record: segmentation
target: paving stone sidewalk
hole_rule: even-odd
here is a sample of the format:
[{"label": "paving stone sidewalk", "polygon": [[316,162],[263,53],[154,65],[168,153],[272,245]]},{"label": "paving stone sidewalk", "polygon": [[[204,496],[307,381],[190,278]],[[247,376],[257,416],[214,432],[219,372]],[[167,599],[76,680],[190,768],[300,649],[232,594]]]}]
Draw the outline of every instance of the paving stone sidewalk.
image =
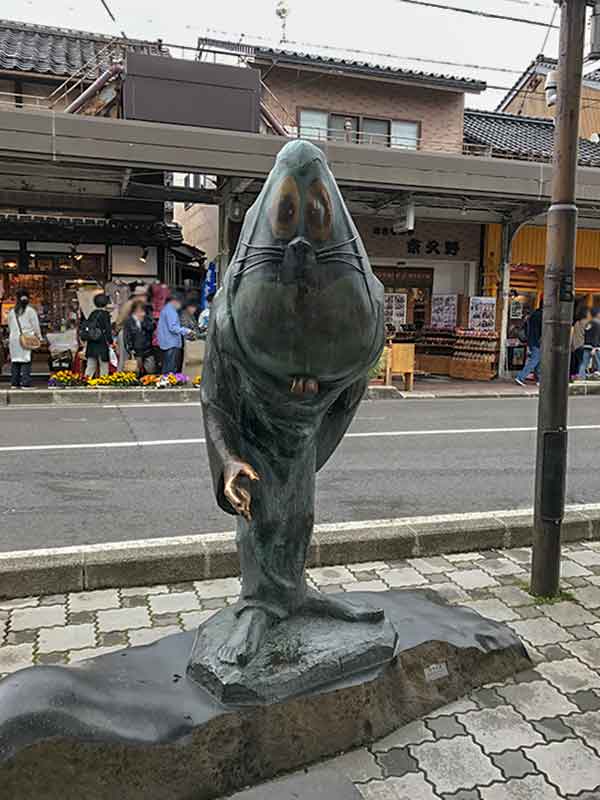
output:
[{"label": "paving stone sidewalk", "polygon": [[[600,800],[600,542],[566,545],[562,566],[564,598],[558,603],[537,605],[524,589],[531,555],[530,548],[412,559],[395,563],[373,562],[309,570],[311,580],[324,591],[384,591],[390,588],[432,589],[451,603],[467,605],[488,617],[507,623],[522,637],[534,661],[534,668],[500,684],[491,685],[400,729],[374,745],[331,760],[326,763],[351,779],[367,800]],[[149,643],[168,634],[192,629],[238,597],[239,581],[235,578],[181,584],[97,591],[0,601],[0,676],[33,664],[74,663],[112,650]]]}]

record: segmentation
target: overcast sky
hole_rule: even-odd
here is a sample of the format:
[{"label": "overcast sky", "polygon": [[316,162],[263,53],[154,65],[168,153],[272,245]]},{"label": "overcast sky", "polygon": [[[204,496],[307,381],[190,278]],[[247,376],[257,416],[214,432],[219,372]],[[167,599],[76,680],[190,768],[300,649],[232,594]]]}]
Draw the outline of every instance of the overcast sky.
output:
[{"label": "overcast sky", "polygon": [[[294,41],[396,54],[400,57],[430,58],[521,70],[540,52],[546,35],[546,28],[523,24],[472,17],[462,14],[413,6],[394,0],[289,0],[288,38]],[[275,0],[106,0],[117,20],[114,24],[99,0],[2,0],[0,15],[9,19],[111,34],[123,31],[130,37],[153,39],[162,38],[165,42],[191,45],[209,29],[235,34],[267,37],[276,43],[280,37],[280,23],[275,14]],[[552,0],[440,0],[445,4],[550,22],[555,6]],[[508,86],[516,79],[516,74],[429,64],[405,63],[413,68],[478,77],[493,85]],[[484,97],[468,96],[466,104],[474,107],[494,107],[503,92],[489,90]],[[545,50],[546,55],[557,55],[557,32],[551,30]]]}]

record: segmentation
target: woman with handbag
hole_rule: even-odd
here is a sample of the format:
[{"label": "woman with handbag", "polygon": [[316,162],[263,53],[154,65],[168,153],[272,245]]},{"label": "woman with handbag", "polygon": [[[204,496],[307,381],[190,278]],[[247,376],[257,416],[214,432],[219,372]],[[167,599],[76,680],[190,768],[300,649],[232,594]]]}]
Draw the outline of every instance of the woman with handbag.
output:
[{"label": "woman with handbag", "polygon": [[137,299],[132,303],[130,316],[126,319],[123,329],[123,340],[127,357],[124,363],[124,370],[134,372],[139,375],[144,374],[155,374],[156,368],[152,344],[154,329],[154,322],[147,310],[146,302],[142,299]]},{"label": "woman with handbag", "polygon": [[17,295],[16,305],[9,313],[8,317],[9,339],[9,349],[11,360],[11,389],[31,388],[31,371],[32,351],[38,349],[41,345],[41,330],[38,315],[34,308],[29,303],[29,293],[25,290],[20,290]]}]

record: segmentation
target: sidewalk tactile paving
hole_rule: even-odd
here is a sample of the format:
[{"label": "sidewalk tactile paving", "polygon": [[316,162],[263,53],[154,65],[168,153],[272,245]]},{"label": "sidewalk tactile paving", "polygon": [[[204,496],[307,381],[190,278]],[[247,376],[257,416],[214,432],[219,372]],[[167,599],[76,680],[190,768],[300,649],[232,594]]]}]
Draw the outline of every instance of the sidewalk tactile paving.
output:
[{"label": "sidewalk tactile paving", "polygon": [[[571,543],[565,550],[564,571],[570,577],[563,582],[575,599],[540,605],[524,590],[531,548],[436,556],[316,568],[310,571],[309,582],[325,592],[383,591],[389,586],[435,592],[448,603],[464,604],[485,617],[505,622],[521,635],[537,666],[505,680],[491,683],[400,728],[370,746],[327,761],[327,765],[349,777],[366,800],[600,800],[600,662],[600,542]],[[126,647],[151,643],[164,636],[196,628],[223,607],[235,603],[241,586],[238,577],[164,585],[117,588],[0,601],[0,677],[35,664],[72,664]]]}]

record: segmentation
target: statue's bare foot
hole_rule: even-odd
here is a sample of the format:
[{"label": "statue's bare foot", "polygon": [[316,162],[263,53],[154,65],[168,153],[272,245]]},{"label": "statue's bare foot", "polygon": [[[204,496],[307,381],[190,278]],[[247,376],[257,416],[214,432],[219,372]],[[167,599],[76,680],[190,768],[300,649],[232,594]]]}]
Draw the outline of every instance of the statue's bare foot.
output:
[{"label": "statue's bare foot", "polygon": [[321,616],[328,616],[338,619],[351,622],[377,622],[383,619],[384,615],[383,609],[375,608],[369,605],[349,602],[337,596],[322,593],[309,588],[304,606],[306,610]]},{"label": "statue's bare foot", "polygon": [[227,642],[218,650],[217,656],[221,662],[239,666],[246,666],[256,654],[266,632],[272,623],[272,617],[260,608],[246,608],[239,616]]}]

